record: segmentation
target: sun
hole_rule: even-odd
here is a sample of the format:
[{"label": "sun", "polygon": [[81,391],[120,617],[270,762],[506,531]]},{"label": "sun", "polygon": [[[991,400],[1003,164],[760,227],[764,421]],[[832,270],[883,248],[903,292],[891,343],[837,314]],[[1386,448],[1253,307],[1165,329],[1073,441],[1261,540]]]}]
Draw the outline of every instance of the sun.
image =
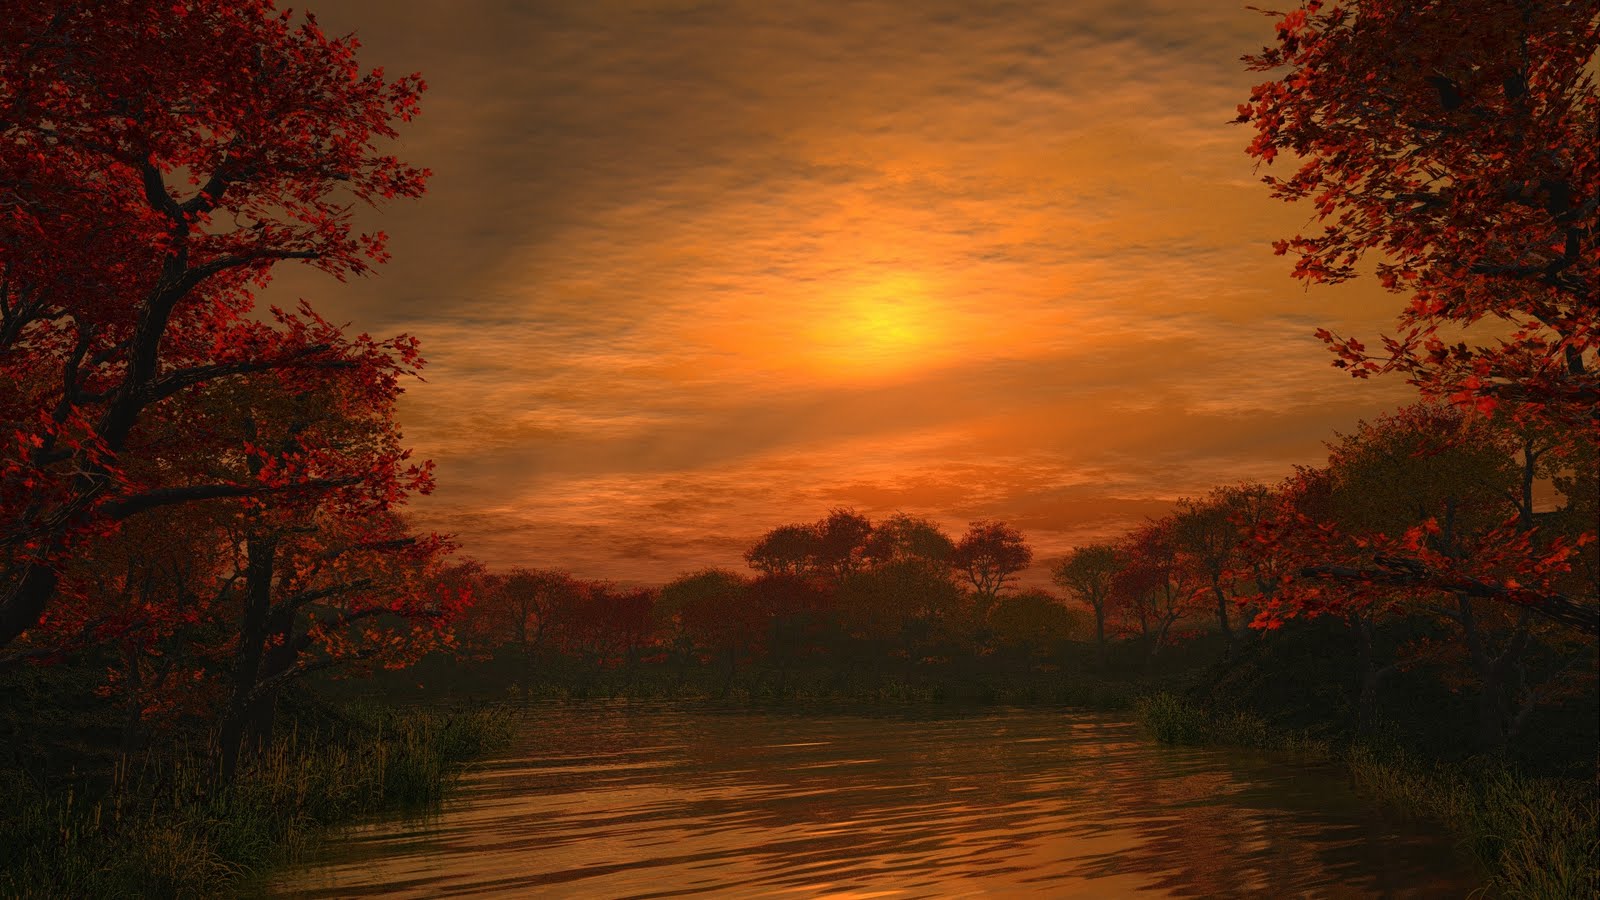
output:
[{"label": "sun", "polygon": [[946,337],[946,315],[922,279],[908,273],[872,279],[839,289],[819,305],[811,329],[811,348],[819,364],[831,371],[854,375],[868,374],[895,375],[914,368],[938,355]]}]

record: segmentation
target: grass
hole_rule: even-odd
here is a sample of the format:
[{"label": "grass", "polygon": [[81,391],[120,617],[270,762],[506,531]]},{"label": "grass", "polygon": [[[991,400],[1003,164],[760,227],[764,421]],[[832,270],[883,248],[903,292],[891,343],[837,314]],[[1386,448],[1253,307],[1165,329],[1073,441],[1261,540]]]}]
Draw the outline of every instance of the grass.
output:
[{"label": "grass", "polygon": [[1502,762],[1481,758],[1459,763],[1425,763],[1397,749],[1355,741],[1333,742],[1302,731],[1276,728],[1249,711],[1217,710],[1165,692],[1140,698],[1134,706],[1139,719],[1158,741],[1175,744],[1236,746],[1290,752],[1343,764],[1363,793],[1400,810],[1441,823],[1456,836],[1491,875],[1485,891],[1499,897],[1556,900],[1600,897],[1600,809],[1594,784],[1580,780],[1527,777]]},{"label": "grass", "polygon": [[364,708],[340,715],[340,725],[308,731],[297,728],[244,769],[232,784],[218,787],[209,757],[200,753],[149,759],[139,766],[118,765],[108,788],[90,797],[73,790],[47,797],[25,783],[8,785],[13,801],[0,824],[0,896],[38,898],[149,896],[195,898],[233,895],[245,880],[275,863],[292,857],[323,829],[380,809],[423,806],[437,802],[464,764],[508,740],[515,721],[509,713],[497,710],[458,712]]}]

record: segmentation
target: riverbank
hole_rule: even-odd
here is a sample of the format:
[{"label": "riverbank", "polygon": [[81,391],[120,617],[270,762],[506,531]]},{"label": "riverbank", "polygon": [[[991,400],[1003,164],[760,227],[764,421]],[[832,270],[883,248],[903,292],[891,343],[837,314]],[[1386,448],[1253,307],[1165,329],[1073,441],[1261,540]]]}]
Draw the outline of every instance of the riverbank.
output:
[{"label": "riverbank", "polygon": [[1600,809],[1594,784],[1574,779],[1528,777],[1503,762],[1485,758],[1450,764],[1422,760],[1393,745],[1355,740],[1329,740],[1301,730],[1276,728],[1260,715],[1246,710],[1213,708],[1166,692],[1141,697],[1134,706],[1138,719],[1157,740],[1174,745],[1238,747],[1289,753],[1305,759],[1342,764],[1363,794],[1407,813],[1441,823],[1455,835],[1490,875],[1487,888],[1498,897],[1561,900],[1600,896]]},{"label": "riverbank", "polygon": [[0,822],[0,896],[33,898],[134,897],[198,898],[228,896],[272,866],[291,859],[328,828],[380,810],[423,807],[437,802],[466,765],[508,741],[516,715],[502,708],[443,710],[356,704],[320,705],[301,711],[288,734],[242,770],[231,784],[220,784],[204,749],[148,754],[136,763],[119,762],[109,774],[56,785],[48,793],[17,773],[3,773],[11,800]]}]

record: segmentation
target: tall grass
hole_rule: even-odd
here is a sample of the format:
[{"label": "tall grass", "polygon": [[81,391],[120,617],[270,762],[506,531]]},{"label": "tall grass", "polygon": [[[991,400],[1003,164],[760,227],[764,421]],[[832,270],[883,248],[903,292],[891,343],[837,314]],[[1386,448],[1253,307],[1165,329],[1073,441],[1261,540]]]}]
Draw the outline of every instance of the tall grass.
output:
[{"label": "tall grass", "polygon": [[295,730],[246,766],[230,784],[219,785],[210,754],[152,757],[137,765],[119,765],[108,788],[88,797],[73,789],[54,797],[20,784],[0,825],[0,896],[33,898],[146,897],[197,898],[232,895],[244,878],[300,851],[321,829],[379,809],[435,803],[465,763],[509,739],[515,720],[499,710],[447,713],[434,711],[366,709],[344,718],[348,726],[336,732]]},{"label": "tall grass", "polygon": [[1303,733],[1276,729],[1249,711],[1215,710],[1168,693],[1143,697],[1134,705],[1141,723],[1162,743],[1237,746],[1294,752],[1343,764],[1362,792],[1403,811],[1440,822],[1455,835],[1491,875],[1487,888],[1494,896],[1535,900],[1600,897],[1600,808],[1595,785],[1579,780],[1526,777],[1503,763],[1481,758],[1465,764],[1425,763],[1397,750],[1359,742],[1333,743]]}]

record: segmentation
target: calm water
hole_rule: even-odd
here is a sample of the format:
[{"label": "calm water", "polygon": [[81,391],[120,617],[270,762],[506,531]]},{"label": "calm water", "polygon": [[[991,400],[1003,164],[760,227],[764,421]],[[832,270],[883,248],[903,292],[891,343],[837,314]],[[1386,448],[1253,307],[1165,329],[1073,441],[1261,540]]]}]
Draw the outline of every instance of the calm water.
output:
[{"label": "calm water", "polygon": [[1001,711],[937,718],[721,713],[646,706],[594,705],[537,710],[514,751],[471,774],[438,813],[423,819],[383,821],[345,832],[273,886],[274,896],[311,898],[358,897],[957,897],[962,896],[1139,897],[1463,897],[1477,882],[1446,840],[1374,810],[1330,772],[1245,752],[1159,747],[1127,721],[1055,711]]}]

